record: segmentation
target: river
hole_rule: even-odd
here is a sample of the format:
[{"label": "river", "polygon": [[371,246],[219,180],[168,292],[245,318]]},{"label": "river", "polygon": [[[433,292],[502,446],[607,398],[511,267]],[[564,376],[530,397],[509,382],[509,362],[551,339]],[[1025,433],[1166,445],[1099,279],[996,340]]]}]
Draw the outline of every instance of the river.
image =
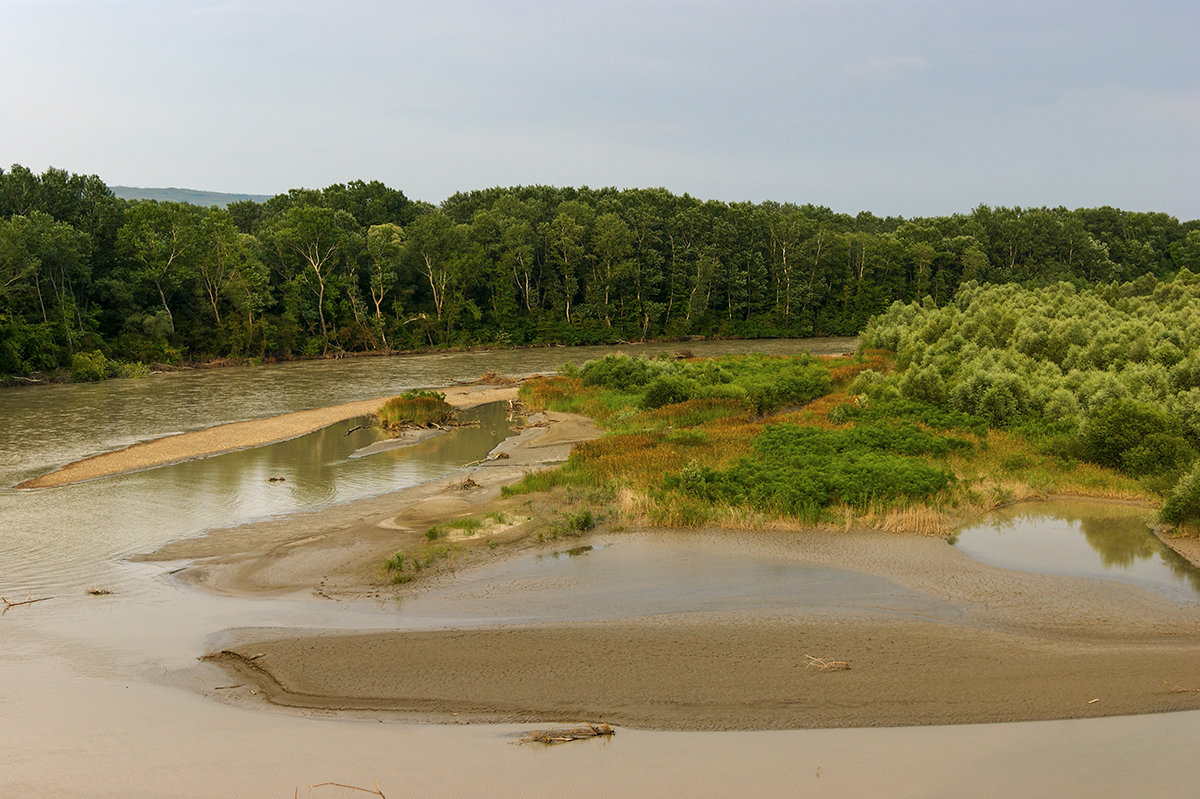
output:
[{"label": "river", "polygon": [[[1200,713],[1001,725],[744,733],[671,733],[621,729],[615,738],[547,749],[513,744],[521,729],[503,725],[416,725],[366,718],[301,716],[213,701],[197,691],[195,661],[233,628],[268,626],[388,629],[394,614],[379,604],[346,605],[296,598],[247,600],[209,595],[174,582],[171,565],[130,562],[128,557],[203,531],[381,493],[445,474],[507,433],[501,416],[485,416],[473,442],[432,440],[416,448],[347,461],[347,453],[370,442],[371,433],[331,429],[282,444],[57,488],[19,492],[7,487],[78,458],[171,433],[475,378],[486,371],[523,375],[598,356],[610,348],[554,349],[350,359],[188,372],[92,384],[0,389],[0,594],[11,600],[50,598],[11,608],[0,618],[0,796],[325,796],[364,795],[317,783],[336,782],[381,789],[389,796],[553,796],[588,791],[629,795],[837,795],[945,796],[1026,793],[1072,797],[1122,791],[1171,795],[1200,779],[1200,767],[1185,742],[1200,736]],[[843,351],[853,342],[828,340],[698,343],[624,348],[649,353],[690,349],[698,355],[748,351]],[[287,471],[285,482],[268,483],[266,478]]]}]

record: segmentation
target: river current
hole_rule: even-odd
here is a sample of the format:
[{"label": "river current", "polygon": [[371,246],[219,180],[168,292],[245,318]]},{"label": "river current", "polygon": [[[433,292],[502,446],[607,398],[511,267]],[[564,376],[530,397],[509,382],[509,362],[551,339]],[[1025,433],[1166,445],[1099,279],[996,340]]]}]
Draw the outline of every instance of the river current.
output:
[{"label": "river current", "polygon": [[[9,487],[75,459],[176,432],[473,379],[486,371],[525,375],[598,356],[610,347],[350,359],[188,372],[92,384],[0,389],[0,594],[12,601],[47,598],[44,602],[12,607],[0,619],[0,796],[323,796],[362,795],[317,783],[336,782],[381,789],[389,796],[561,796],[587,791],[629,795],[840,795],[941,796],[1028,793],[1069,797],[1126,790],[1167,795],[1200,779],[1200,767],[1182,742],[1200,735],[1200,713],[969,727],[736,733],[674,733],[622,730],[612,740],[545,749],[512,745],[518,730],[504,725],[415,725],[368,719],[304,717],[213,701],[189,685],[196,658],[219,642],[226,629],[261,626],[382,629],[394,624],[386,608],[290,599],[234,599],[202,593],[172,580],[173,564],[130,563],[129,557],[204,531],[381,493],[438,477],[483,454],[507,432],[501,415],[485,413],[473,440],[432,440],[416,447],[348,461],[346,455],[372,441],[369,431],[344,435],[349,423],[282,444],[57,488],[18,492]],[[734,352],[845,352],[853,340],[697,343],[624,348],[649,354],[687,348],[700,355]]]}]

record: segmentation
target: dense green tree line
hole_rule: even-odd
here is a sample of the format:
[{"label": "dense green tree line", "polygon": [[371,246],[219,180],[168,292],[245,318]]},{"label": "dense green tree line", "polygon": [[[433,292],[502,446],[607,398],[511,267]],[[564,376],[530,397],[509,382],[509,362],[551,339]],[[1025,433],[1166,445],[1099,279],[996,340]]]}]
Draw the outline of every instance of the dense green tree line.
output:
[{"label": "dense green tree line", "polygon": [[339,184],[320,190],[296,189],[261,203],[242,200],[223,209],[116,199],[100,179],[52,169],[41,175],[15,165],[0,175],[0,375],[25,375],[79,364],[78,354],[100,352],[108,359],[154,363],[485,344],[593,343],[693,335],[754,337],[853,334],[896,300],[946,302],[963,282],[1096,283],[1168,276],[1185,267],[1200,273],[1200,225],[1157,213],[1132,213],[1109,208],[1075,210],[980,207],[968,214],[918,219],[839,214],[812,205],[707,202],[657,189],[496,188],[454,195],[435,208],[375,181]]}]

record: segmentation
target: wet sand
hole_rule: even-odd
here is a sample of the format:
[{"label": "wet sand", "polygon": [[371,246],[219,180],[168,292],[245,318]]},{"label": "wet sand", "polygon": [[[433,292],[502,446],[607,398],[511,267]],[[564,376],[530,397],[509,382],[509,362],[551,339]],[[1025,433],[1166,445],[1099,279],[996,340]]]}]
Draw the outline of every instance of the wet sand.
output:
[{"label": "wet sand", "polygon": [[[207,658],[244,686],[240,699],[311,711],[382,712],[421,721],[571,722],[589,718],[649,729],[765,729],[946,724],[1078,718],[1200,708],[1200,603],[1181,603],[1138,587],[1117,582],[1010,571],[979,563],[939,539],[871,532],[787,531],[639,531],[588,538],[607,547],[637,537],[680,557],[697,557],[692,536],[732,568],[752,554],[758,567],[780,570],[802,565],[845,580],[814,579],[802,596],[779,596],[781,606],[760,610],[717,598],[720,610],[656,613],[654,602],[664,594],[689,592],[687,584],[652,581],[641,590],[650,600],[639,614],[614,600],[597,599],[596,587],[579,581],[465,569],[428,585],[402,590],[400,603],[427,603],[457,628],[362,633],[265,630],[232,631],[229,644]],[[549,607],[577,607],[584,616],[602,602],[601,618],[578,622],[488,623],[488,613],[502,619],[526,610],[535,617]],[[621,582],[613,590],[636,593]]]},{"label": "wet sand", "polygon": [[[285,414],[268,418],[236,422],[144,442],[70,463],[57,470],[18,484],[19,489],[53,487],[108,476],[126,473],[283,441],[310,433],[337,422],[375,413],[389,396]],[[464,407],[517,398],[517,387],[471,386],[441,389],[450,405]]]},{"label": "wet sand", "polygon": [[[208,656],[276,705],[325,711],[391,711],[415,720],[536,723],[602,719],[616,725],[655,729],[710,730],[900,726],[1077,718],[1200,708],[1200,692],[1180,692],[1173,687],[1194,685],[1199,651],[1196,639],[1130,644],[1079,644],[899,619],[733,620],[702,623],[661,619],[654,622],[350,635],[307,635],[243,644]],[[846,663],[824,668],[807,656]]]}]

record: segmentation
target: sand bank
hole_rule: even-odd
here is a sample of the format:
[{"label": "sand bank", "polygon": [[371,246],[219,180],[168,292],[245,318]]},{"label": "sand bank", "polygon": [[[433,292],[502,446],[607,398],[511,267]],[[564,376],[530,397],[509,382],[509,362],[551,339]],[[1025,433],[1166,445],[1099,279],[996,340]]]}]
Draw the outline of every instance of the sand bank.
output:
[{"label": "sand bank", "polygon": [[[1130,645],[1068,643],[903,619],[837,619],[693,622],[658,618],[654,622],[350,635],[303,635],[236,646],[208,656],[275,705],[326,711],[390,711],[421,721],[573,722],[601,719],[613,724],[658,729],[764,729],[966,723],[1086,717],[1200,708],[1200,692],[1178,690],[1196,684],[1197,638]],[[823,668],[808,655],[848,665]]]},{"label": "sand bank", "polygon": [[[328,507],[315,511],[232,528],[207,531],[202,537],[175,541],[136,561],[190,560],[194,563],[178,577],[216,593],[246,595],[305,593],[326,596],[341,594],[351,597],[380,593],[383,561],[399,549],[412,549],[428,543],[422,534],[430,525],[470,515],[480,515],[500,497],[502,486],[518,481],[525,473],[565,461],[575,443],[596,438],[601,432],[590,419],[576,414],[549,412],[529,416],[531,426],[498,445],[492,458],[456,475],[387,494]],[[500,537],[506,542],[523,534],[519,526]],[[498,398],[491,392],[474,392],[465,397],[487,396],[490,402]]]},{"label": "sand bank", "polygon": [[[377,412],[388,396],[275,416],[220,425],[202,430],[159,438],[70,463],[57,470],[21,483],[15,487],[23,489],[57,486],[108,476],[126,473],[273,443],[299,437],[340,421]],[[516,398],[517,387],[471,386],[441,389],[449,403],[459,408]]]},{"label": "sand bank", "polygon": [[[1087,717],[1200,708],[1195,666],[1200,660],[1200,603],[1181,603],[1135,586],[1085,579],[1007,571],[976,562],[939,538],[796,529],[769,531],[691,531],[674,535],[710,535],[730,547],[761,546],[780,563],[838,569],[895,585],[893,599],[869,598],[835,612],[821,609],[819,583],[807,610],[776,613],[712,611],[689,613],[623,612],[589,621],[521,624],[476,622],[456,628],[370,632],[269,629],[230,631],[208,658],[217,697],[317,712],[384,713],[415,720],[543,722],[601,718],[618,725],[665,729],[757,729],[962,723]],[[428,525],[497,508],[512,514],[556,513],[553,496],[500,498],[500,488],[530,470],[564,460],[574,444],[600,434],[588,419],[568,414],[549,414],[496,449],[506,454],[451,477],[386,495],[173,543],[140,560],[192,560],[179,577],[213,592],[255,596],[289,594],[343,600],[414,598],[461,584],[466,603],[532,602],[529,582],[471,583],[472,564],[487,565],[536,545],[519,524],[498,538],[498,549],[467,545],[450,573],[406,587],[389,586],[381,562],[395,550],[418,550]],[[608,602],[586,592],[575,595],[569,582],[555,587],[564,602]],[[623,535],[664,535],[664,531],[627,531]],[[848,665],[825,668],[813,658]]]},{"label": "sand bank", "polygon": [[[786,569],[798,565],[841,571],[863,591],[838,599],[825,578],[813,579],[803,595],[781,597],[786,609],[731,609],[729,601],[708,602],[717,609],[657,614],[653,603],[672,592],[703,592],[706,586],[653,583],[644,589],[651,602],[636,612],[597,588],[555,578],[541,581],[519,576],[479,579],[492,565],[463,568],[428,585],[400,589],[401,604],[434,602],[457,627],[364,633],[276,629],[232,631],[207,660],[225,672],[214,679],[244,686],[222,698],[273,704],[305,711],[380,712],[422,721],[573,722],[587,718],[652,729],[757,729],[969,723],[1089,717],[1200,708],[1195,666],[1200,660],[1200,602],[1183,603],[1135,586],[1109,581],[1010,571],[980,563],[939,539],[859,531],[681,531],[637,530],[582,539],[613,548],[634,536],[667,548],[703,536],[732,570],[750,549],[758,569]],[[241,570],[234,560],[204,576],[210,587],[264,588],[289,571]],[[492,607],[500,618],[574,605],[598,617],[575,622],[487,623]],[[330,596],[395,596],[396,588],[337,592],[330,580]],[[335,534],[323,541],[324,553],[352,558],[355,546],[335,547]]]}]

